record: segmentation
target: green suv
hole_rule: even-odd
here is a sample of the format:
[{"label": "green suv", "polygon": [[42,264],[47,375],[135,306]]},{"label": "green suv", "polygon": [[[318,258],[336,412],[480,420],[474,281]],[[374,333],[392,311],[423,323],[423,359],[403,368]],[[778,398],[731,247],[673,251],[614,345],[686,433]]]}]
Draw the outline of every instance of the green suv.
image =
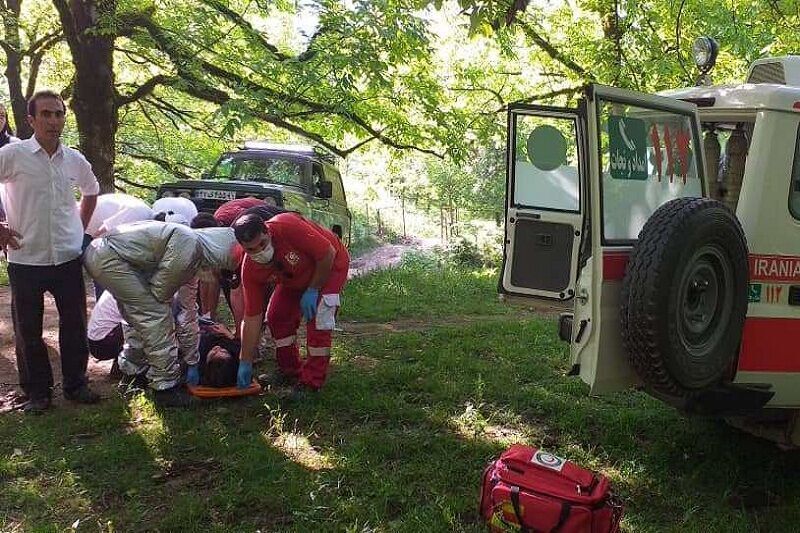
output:
[{"label": "green suv", "polygon": [[345,244],[349,244],[352,216],[347,206],[346,197],[340,173],[337,168],[337,160],[334,155],[310,145],[276,144],[260,141],[247,141],[242,148],[222,154],[210,172],[204,173],[200,180],[183,180],[162,184],[157,191],[157,198],[179,196],[193,200],[199,211],[213,213],[220,205],[230,200],[248,197],[263,199],[268,203],[296,211],[330,229],[339,236]]}]

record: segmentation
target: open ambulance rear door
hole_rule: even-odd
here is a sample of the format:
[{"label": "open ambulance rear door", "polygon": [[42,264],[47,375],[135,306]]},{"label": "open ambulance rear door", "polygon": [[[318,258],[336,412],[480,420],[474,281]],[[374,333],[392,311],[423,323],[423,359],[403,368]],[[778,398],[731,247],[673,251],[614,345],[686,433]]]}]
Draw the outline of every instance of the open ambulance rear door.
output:
[{"label": "open ambulance rear door", "polygon": [[640,383],[625,354],[620,328],[620,294],[628,257],[643,225],[657,208],[673,198],[702,195],[705,190],[699,124],[695,105],[683,101],[591,84],[577,108],[560,108],[517,104],[509,107],[507,147],[507,175],[504,259],[499,289],[503,295],[571,306],[572,314],[562,336],[569,338],[572,368],[590,387],[592,393],[612,392]]}]

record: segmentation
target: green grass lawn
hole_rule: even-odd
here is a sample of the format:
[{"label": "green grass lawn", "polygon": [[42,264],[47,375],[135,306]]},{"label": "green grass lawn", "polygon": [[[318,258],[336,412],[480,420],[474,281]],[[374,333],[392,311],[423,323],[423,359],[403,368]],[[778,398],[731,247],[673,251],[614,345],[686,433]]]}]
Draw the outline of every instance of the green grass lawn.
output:
[{"label": "green grass lawn", "polygon": [[501,303],[498,298],[496,270],[470,270],[448,266],[438,266],[434,260],[422,256],[401,264],[398,268],[376,271],[367,276],[349,281],[343,296],[343,304],[339,314],[343,320],[366,321],[387,321],[404,318],[424,319],[454,315],[489,315],[515,313],[514,309]]},{"label": "green grass lawn", "polygon": [[0,286],[6,286],[8,285],[7,262],[2,258],[0,258]]},{"label": "green grass lawn", "polygon": [[[480,475],[485,463],[515,440],[540,446],[608,474],[626,503],[625,531],[645,531],[795,531],[800,515],[800,458],[713,420],[687,419],[641,393],[624,393],[602,400],[590,397],[578,379],[565,377],[568,356],[551,320],[520,320],[495,308],[491,277],[458,275],[459,289],[446,287],[453,280],[442,273],[421,280],[403,271],[379,273],[351,284],[344,296],[349,318],[387,317],[390,311],[410,317],[420,308],[432,325],[420,331],[339,338],[335,346],[333,372],[323,393],[306,404],[293,405],[271,394],[244,401],[211,403],[189,411],[157,410],[144,397],[126,403],[114,397],[100,406],[81,409],[58,408],[40,418],[15,414],[0,416],[0,530],[65,531],[76,525],[79,531],[279,531],[412,532],[485,531],[476,514]],[[436,326],[449,312],[488,314],[497,314],[463,326]],[[467,304],[464,295],[470,295],[477,301]]]}]

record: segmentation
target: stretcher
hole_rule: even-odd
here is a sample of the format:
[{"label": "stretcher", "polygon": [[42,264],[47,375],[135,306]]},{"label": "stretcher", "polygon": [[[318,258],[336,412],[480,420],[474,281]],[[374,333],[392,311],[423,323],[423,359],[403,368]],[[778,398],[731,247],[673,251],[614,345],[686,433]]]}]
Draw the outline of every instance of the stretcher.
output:
[{"label": "stretcher", "polygon": [[198,398],[204,399],[231,398],[248,396],[260,394],[262,391],[262,386],[254,379],[248,388],[242,389],[235,386],[222,388],[202,386],[187,386],[189,393]]}]

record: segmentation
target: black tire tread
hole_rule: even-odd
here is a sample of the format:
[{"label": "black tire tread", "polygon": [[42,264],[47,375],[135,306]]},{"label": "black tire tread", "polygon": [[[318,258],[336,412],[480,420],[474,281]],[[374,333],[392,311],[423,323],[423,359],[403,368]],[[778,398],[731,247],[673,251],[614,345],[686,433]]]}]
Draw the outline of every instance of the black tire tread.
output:
[{"label": "black tire tread", "polygon": [[[664,286],[672,281],[663,268],[664,258],[670,247],[676,246],[692,229],[692,220],[696,219],[698,213],[711,209],[723,209],[744,244],[744,255],[738,254],[732,260],[747,263],[747,247],[744,233],[738,219],[724,204],[709,198],[679,198],[663,204],[646,222],[633,249],[626,269],[621,295],[620,317],[623,342],[631,365],[647,386],[660,393],[679,398],[689,398],[698,392],[684,387],[671,375],[665,363],[662,343],[658,340],[658,330],[665,311],[659,308],[657,298]],[[741,323],[745,313],[741,312]],[[744,307],[746,312],[746,293]]]}]

